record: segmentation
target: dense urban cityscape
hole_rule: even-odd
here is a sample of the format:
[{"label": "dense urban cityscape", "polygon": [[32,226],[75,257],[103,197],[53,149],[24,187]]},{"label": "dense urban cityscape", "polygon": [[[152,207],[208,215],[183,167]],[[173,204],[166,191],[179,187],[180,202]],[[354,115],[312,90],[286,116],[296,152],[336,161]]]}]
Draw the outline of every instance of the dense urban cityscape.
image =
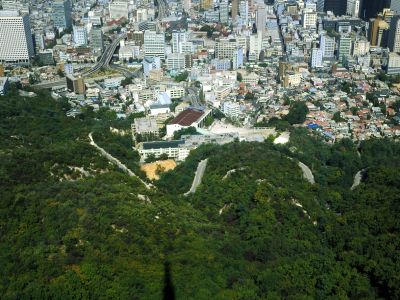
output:
[{"label": "dense urban cityscape", "polygon": [[0,118],[1,122],[0,171],[1,193],[0,220],[0,261],[5,266],[0,273],[0,294],[6,299],[176,299],[400,299],[399,213],[400,123],[400,0],[4,0],[0,0]]}]

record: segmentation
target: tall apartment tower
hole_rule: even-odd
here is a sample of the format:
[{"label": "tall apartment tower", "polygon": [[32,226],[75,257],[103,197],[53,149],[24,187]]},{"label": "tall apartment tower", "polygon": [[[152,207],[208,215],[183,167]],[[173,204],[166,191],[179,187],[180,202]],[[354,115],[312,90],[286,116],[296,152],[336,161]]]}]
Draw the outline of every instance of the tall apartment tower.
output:
[{"label": "tall apartment tower", "polygon": [[0,11],[0,63],[9,64],[17,64],[26,65],[30,64],[30,60],[34,55],[34,48],[32,35],[30,26],[29,17],[28,15],[21,15],[15,11]]},{"label": "tall apartment tower", "polygon": [[235,22],[237,19],[239,8],[239,0],[232,0],[232,3],[231,14],[233,22]]},{"label": "tall apartment tower", "polygon": [[346,14],[347,2],[349,0],[318,0],[317,5],[317,10],[326,12],[329,11],[333,12],[336,15],[341,16],[339,15],[344,15]]},{"label": "tall apartment tower", "polygon": [[219,4],[219,10],[220,22],[223,24],[228,24],[229,20],[229,4],[228,0],[221,0]]},{"label": "tall apartment tower", "polygon": [[360,12],[360,8],[361,0],[347,0],[347,9],[346,14],[353,17],[359,17]]},{"label": "tall apartment tower", "polygon": [[390,51],[400,53],[400,15],[395,15],[391,20],[389,35],[388,44]]},{"label": "tall apartment tower", "polygon": [[341,36],[339,40],[338,53],[338,59],[343,60],[343,58],[346,58],[351,55],[352,47],[352,38],[349,36]]},{"label": "tall apartment tower", "polygon": [[163,33],[158,33],[154,31],[145,31],[144,36],[144,46],[145,58],[158,57],[162,59],[165,59],[165,34]]},{"label": "tall apartment tower", "polygon": [[360,17],[366,20],[377,17],[378,14],[383,11],[384,8],[389,8],[391,7],[390,2],[392,1],[388,0],[365,0],[361,2]]},{"label": "tall apartment tower", "polygon": [[334,57],[335,43],[335,39],[325,35],[321,35],[320,42],[320,50],[321,48],[323,58],[332,58]]},{"label": "tall apartment tower", "polygon": [[396,14],[400,14],[400,0],[391,0],[390,9],[396,13]]},{"label": "tall apartment tower", "polygon": [[88,36],[86,28],[82,26],[73,26],[73,38],[74,46],[78,47],[80,46],[87,45],[88,43]]},{"label": "tall apartment tower", "polygon": [[256,22],[257,31],[262,33],[263,34],[265,33],[267,17],[267,10],[265,4],[262,4],[257,7],[256,15],[256,19],[257,23]]},{"label": "tall apartment tower", "polygon": [[72,11],[71,2],[68,0],[55,0],[52,5],[53,13],[52,17],[53,19],[54,27],[59,28],[71,28],[72,26]]},{"label": "tall apartment tower", "polygon": [[98,54],[102,53],[103,49],[104,51],[104,46],[102,29],[99,27],[93,27],[90,32],[89,37],[90,41],[90,45],[93,53]]},{"label": "tall apartment tower", "polygon": [[172,33],[172,52],[175,53],[182,53],[182,48],[184,43],[188,41],[188,33],[185,31],[180,31],[174,30]]}]

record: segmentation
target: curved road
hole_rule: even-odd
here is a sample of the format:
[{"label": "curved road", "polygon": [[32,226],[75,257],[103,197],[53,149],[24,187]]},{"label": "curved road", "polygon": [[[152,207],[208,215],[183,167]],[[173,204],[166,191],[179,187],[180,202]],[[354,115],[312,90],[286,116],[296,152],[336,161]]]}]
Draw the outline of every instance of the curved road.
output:
[{"label": "curved road", "polygon": [[135,174],[127,167],[121,162],[116,158],[102,148],[96,144],[92,136],[92,132],[90,133],[89,134],[90,144],[100,151],[103,156],[116,165],[123,171],[132,177],[136,177],[147,189],[149,189],[153,187],[152,185],[145,182]]}]

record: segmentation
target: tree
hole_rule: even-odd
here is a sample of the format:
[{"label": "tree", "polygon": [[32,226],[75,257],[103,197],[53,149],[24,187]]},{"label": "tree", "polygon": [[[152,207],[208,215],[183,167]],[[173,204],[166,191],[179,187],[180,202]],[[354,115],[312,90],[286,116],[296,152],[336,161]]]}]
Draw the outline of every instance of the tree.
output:
[{"label": "tree", "polygon": [[302,102],[294,102],[291,106],[289,112],[284,118],[284,120],[288,121],[291,125],[296,124],[302,124],[306,119],[306,117],[309,111],[307,106]]},{"label": "tree", "polygon": [[237,81],[242,82],[243,78],[242,74],[239,72],[237,72]]},{"label": "tree", "polygon": [[341,115],[340,111],[338,111],[334,113],[332,119],[336,122],[341,122],[345,120],[341,117]]},{"label": "tree", "polygon": [[179,74],[174,78],[176,82],[179,82],[186,81],[188,77],[189,73],[186,71],[184,72]]}]

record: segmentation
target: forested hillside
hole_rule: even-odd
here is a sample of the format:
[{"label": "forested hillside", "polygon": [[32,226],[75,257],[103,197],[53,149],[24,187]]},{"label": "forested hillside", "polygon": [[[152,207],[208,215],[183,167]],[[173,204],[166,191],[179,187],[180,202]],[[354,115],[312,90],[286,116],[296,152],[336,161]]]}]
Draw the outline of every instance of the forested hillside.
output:
[{"label": "forested hillside", "polygon": [[[44,93],[35,98],[25,98],[14,95],[0,98],[0,299],[161,299],[166,291],[165,282],[171,281],[177,299],[400,299],[400,178],[400,145],[390,140],[373,140],[361,143],[358,148],[348,139],[330,146],[302,129],[292,129],[290,144],[276,146],[269,140],[263,143],[233,143],[222,146],[205,145],[192,152],[188,159],[174,170],[163,174],[153,189],[147,189],[138,179],[128,176],[106,160],[89,142],[88,135],[91,131],[97,143],[138,174],[138,154],[131,149],[130,135],[111,134],[109,127],[127,131],[134,116],[126,120],[117,120],[115,114],[104,110],[97,112],[86,110],[76,118],[66,118],[68,104],[61,100],[57,102]],[[208,157],[208,163],[202,183],[196,193],[184,198],[182,194],[189,190],[198,161]],[[317,184],[310,184],[303,177],[298,160],[310,166]],[[360,170],[364,170],[362,183],[352,191],[353,176]],[[165,278],[166,265],[170,268],[170,276]]]}]

